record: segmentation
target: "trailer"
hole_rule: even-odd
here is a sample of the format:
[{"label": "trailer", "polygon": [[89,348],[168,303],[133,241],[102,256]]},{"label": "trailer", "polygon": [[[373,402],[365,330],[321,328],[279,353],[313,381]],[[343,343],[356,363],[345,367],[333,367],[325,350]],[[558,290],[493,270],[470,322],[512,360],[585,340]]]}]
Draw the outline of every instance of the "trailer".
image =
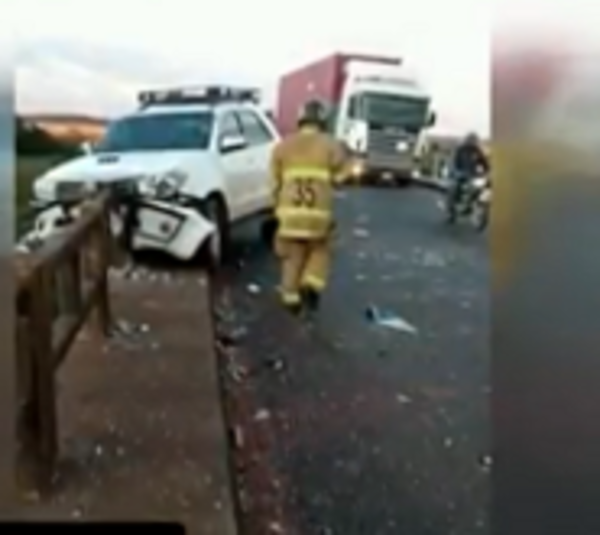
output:
[{"label": "trailer", "polygon": [[302,107],[309,100],[315,99],[321,101],[328,109],[329,129],[345,146],[354,159],[351,171],[355,178],[379,181],[405,182],[414,176],[418,170],[420,157],[426,146],[425,132],[427,128],[435,123],[435,115],[430,108],[431,97],[420,84],[404,71],[402,58],[359,54],[337,53],[316,61],[286,74],[280,80],[276,116],[276,122],[283,135],[294,130]]},{"label": "trailer", "polygon": [[347,67],[351,61],[383,65],[400,66],[402,62],[401,58],[395,57],[374,56],[361,54],[336,53],[294,70],[282,76],[279,83],[277,111],[276,116],[277,124],[282,133],[289,133],[295,129],[298,116],[305,102],[310,99],[317,99],[334,108],[341,100]]}]

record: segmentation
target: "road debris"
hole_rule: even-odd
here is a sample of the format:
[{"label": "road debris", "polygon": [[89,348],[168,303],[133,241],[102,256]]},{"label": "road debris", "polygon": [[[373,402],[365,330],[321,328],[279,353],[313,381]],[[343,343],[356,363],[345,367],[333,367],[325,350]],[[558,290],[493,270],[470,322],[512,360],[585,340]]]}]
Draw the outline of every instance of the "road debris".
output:
[{"label": "road debris", "polygon": [[358,227],[353,230],[353,235],[358,238],[367,238],[370,236],[370,232],[366,229]]},{"label": "road debris", "polygon": [[412,334],[417,334],[418,332],[415,326],[414,326],[399,316],[393,313],[387,311],[383,311],[374,306],[371,306],[366,309],[365,314],[366,318],[373,323],[381,327],[383,327]]},{"label": "road debris", "polygon": [[256,412],[254,419],[256,421],[264,421],[269,419],[270,417],[270,412],[266,409],[261,409]]},{"label": "road debris", "polygon": [[237,363],[232,359],[230,359],[226,367],[228,375],[235,383],[241,383],[248,375],[248,370],[242,365]]},{"label": "road debris", "polygon": [[397,401],[402,404],[408,404],[412,402],[412,399],[409,397],[403,394],[399,393],[396,397]]},{"label": "road debris", "polygon": [[280,371],[283,369],[284,365],[283,360],[273,357],[265,360],[265,366],[274,371]]},{"label": "road debris", "polygon": [[228,330],[221,328],[217,334],[218,340],[224,347],[228,347],[232,346],[239,345],[242,341],[248,334],[248,330],[244,327],[241,326],[236,328],[230,329]]},{"label": "road debris", "polygon": [[270,533],[279,534],[283,534],[284,530],[280,523],[276,522],[271,522],[269,525],[269,529]]},{"label": "road debris", "polygon": [[483,470],[488,471],[491,469],[493,462],[492,457],[488,455],[483,455],[479,460],[479,464]]},{"label": "road debris", "polygon": [[149,334],[151,331],[150,325],[143,323],[138,324],[123,319],[119,319],[112,324],[110,331],[110,338],[127,339],[137,338],[142,334]]},{"label": "road debris", "polygon": [[249,283],[246,288],[248,292],[249,293],[255,295],[259,294],[261,291],[261,287],[257,284],[253,283]]}]

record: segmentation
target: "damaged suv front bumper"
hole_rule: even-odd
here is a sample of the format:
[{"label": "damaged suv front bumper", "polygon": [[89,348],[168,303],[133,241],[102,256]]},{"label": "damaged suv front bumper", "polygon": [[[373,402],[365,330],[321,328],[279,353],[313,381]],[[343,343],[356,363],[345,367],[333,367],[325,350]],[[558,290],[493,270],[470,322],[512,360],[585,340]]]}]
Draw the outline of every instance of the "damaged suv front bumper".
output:
[{"label": "damaged suv front bumper", "polygon": [[[171,201],[170,202],[140,198],[130,198],[111,213],[110,227],[115,239],[125,235],[126,246],[134,251],[150,250],[159,251],[184,261],[192,259],[215,230],[214,224],[202,214],[200,210]],[[75,222],[78,216],[78,204],[72,205],[66,209],[64,204],[53,202],[51,203],[38,203],[35,207],[36,214],[33,230],[21,239],[22,243],[40,244],[52,236],[63,233],[70,224]],[[68,213],[72,217],[64,217]]]},{"label": "damaged suv front bumper", "polygon": [[155,250],[164,252],[180,260],[189,260],[195,255],[215,230],[215,225],[205,217],[195,208],[157,200],[139,200],[136,204],[135,214],[136,222],[135,229],[132,235],[131,246],[133,250]]}]

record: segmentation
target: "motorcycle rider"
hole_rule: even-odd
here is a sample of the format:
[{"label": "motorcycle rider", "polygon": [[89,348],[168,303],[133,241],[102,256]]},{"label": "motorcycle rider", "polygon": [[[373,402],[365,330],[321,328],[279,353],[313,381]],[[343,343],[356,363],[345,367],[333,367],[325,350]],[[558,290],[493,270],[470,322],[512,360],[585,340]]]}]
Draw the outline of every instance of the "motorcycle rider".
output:
[{"label": "motorcycle rider", "polygon": [[293,313],[317,311],[322,292],[326,287],[330,265],[332,235],[334,230],[333,206],[334,188],[340,179],[345,165],[344,154],[340,145],[326,131],[326,116],[324,106],[318,101],[310,101],[305,104],[298,121],[298,130],[285,137],[273,150],[271,166],[275,212],[277,227],[275,238],[275,251],[281,261],[280,297],[283,305]]},{"label": "motorcycle rider", "polygon": [[452,208],[455,208],[462,198],[467,187],[473,179],[482,174],[488,174],[490,171],[490,163],[486,154],[481,145],[480,139],[476,133],[469,133],[463,140],[456,149],[452,157],[450,165],[450,179],[451,183],[449,200]]}]

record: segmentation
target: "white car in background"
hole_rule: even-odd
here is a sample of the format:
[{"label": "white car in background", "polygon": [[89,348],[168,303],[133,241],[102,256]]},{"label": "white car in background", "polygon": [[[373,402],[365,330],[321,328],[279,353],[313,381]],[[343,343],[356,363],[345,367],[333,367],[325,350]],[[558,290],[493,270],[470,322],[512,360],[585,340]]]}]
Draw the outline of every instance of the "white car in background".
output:
[{"label": "white car in background", "polygon": [[158,250],[182,260],[192,259],[201,249],[205,251],[211,264],[220,264],[228,244],[230,225],[242,219],[272,211],[272,202],[269,181],[269,164],[271,151],[279,136],[274,124],[258,104],[255,91],[217,86],[141,92],[139,96],[140,108],[133,113],[118,119],[108,126],[105,136],[84,155],[55,167],[36,180],[33,187],[36,205],[42,209],[35,223],[35,230],[41,234],[49,234],[60,213],[59,206],[85,196],[101,187],[130,188],[135,192],[136,224],[130,246],[135,250]]}]

